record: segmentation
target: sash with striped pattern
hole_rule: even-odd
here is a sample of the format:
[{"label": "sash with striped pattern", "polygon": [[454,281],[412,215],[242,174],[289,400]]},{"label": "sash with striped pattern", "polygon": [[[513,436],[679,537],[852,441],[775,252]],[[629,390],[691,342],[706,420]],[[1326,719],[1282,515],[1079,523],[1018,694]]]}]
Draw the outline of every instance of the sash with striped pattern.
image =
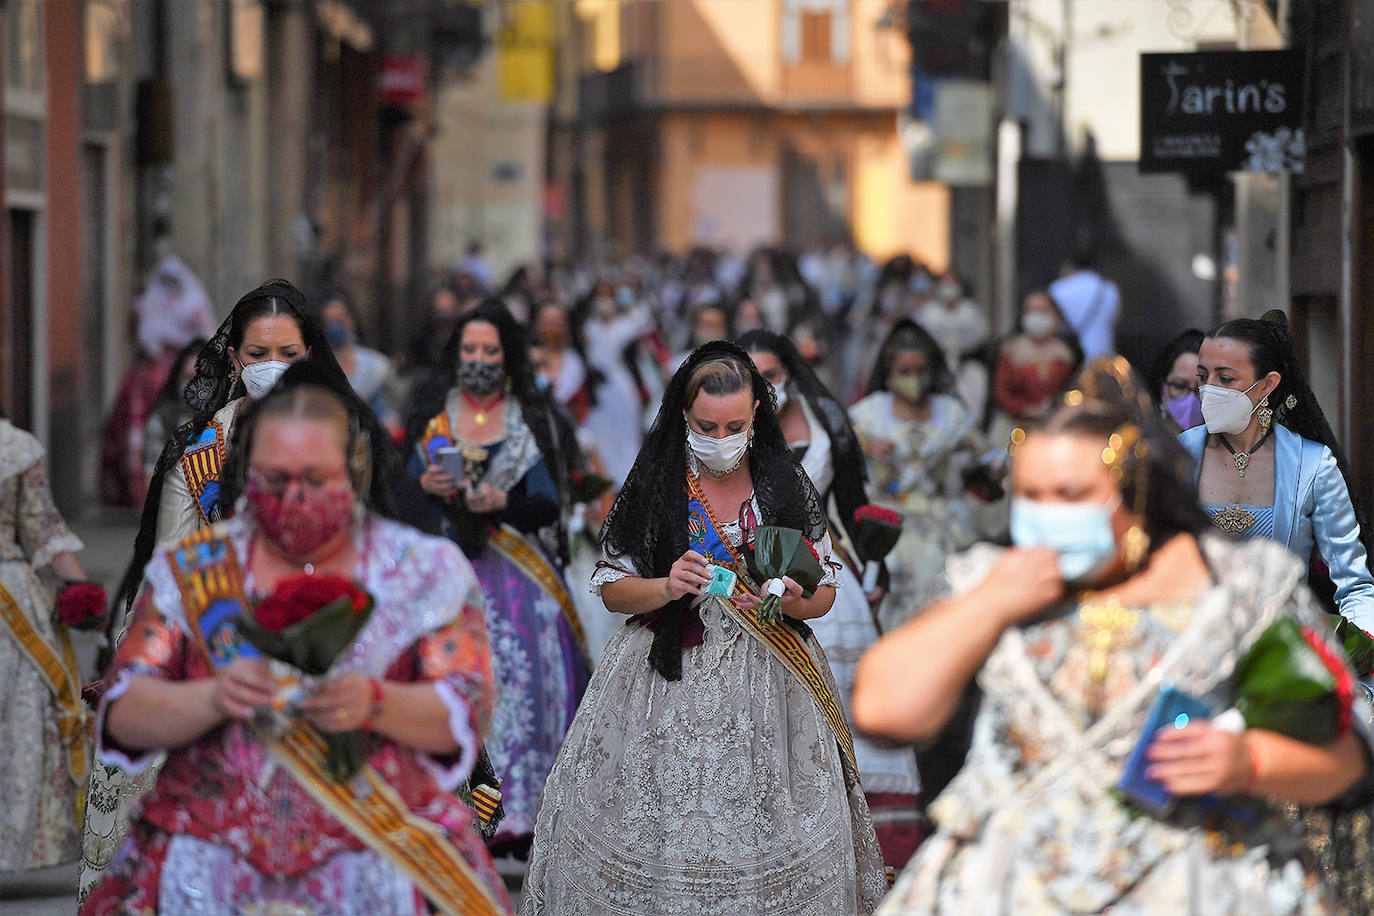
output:
[{"label": "sash with striped pattern", "polygon": [[495,549],[517,566],[558,602],[563,615],[575,637],[590,671],[591,665],[584,629],[568,591],[558,574],[543,556],[512,528],[504,524],[495,527],[489,535],[488,546]]},{"label": "sash with striped pattern", "polygon": [[[394,789],[369,764],[349,783],[334,782],[325,769],[326,746],[320,735],[307,723],[297,722],[266,746],[274,759],[295,778],[300,787],[367,846],[408,877],[441,912],[455,916],[497,916],[505,912],[457,848],[437,826],[414,815]],[[243,578],[232,544],[213,529],[202,529],[181,542],[172,554],[172,566],[194,642],[218,668],[252,651],[238,637],[232,619],[246,609]]]},{"label": "sash with striped pattern", "polygon": [[40,635],[6,588],[0,583],[0,619],[9,629],[19,647],[39,671],[54,699],[59,736],[67,754],[67,767],[82,796],[77,802],[77,811],[84,811],[84,793],[93,734],[93,723],[80,691],[81,683],[70,634],[66,626],[58,624],[56,628],[61,658]]},{"label": "sash with striped pattern", "polygon": [[[733,601],[723,601],[723,605],[744,630],[760,641],[790,671],[801,681],[830,725],[854,781],[859,780],[852,735],[842,710],[817,662],[796,630],[782,620],[771,624],[762,624],[755,613],[738,610]],[[750,577],[744,558],[721,536],[720,541],[731,557],[731,565],[737,575],[736,592],[758,597],[761,589]],[[703,492],[698,478],[688,471],[687,480],[690,499],[699,504],[718,536],[723,530]]]},{"label": "sash with striped pattern", "polygon": [[226,459],[226,444],[224,431],[219,422],[212,419],[209,424],[185,450],[181,459],[180,465],[190,493],[205,524],[210,525],[219,521],[222,515],[220,503],[220,474]]}]

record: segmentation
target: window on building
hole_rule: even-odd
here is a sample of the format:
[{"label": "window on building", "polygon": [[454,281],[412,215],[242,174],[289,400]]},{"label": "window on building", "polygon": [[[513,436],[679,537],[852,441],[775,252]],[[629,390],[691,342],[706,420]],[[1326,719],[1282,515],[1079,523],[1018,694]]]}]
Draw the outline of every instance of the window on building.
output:
[{"label": "window on building", "polygon": [[829,12],[813,11],[808,10],[800,13],[800,59],[804,61],[830,63],[832,58],[832,17]]},{"label": "window on building", "polygon": [[853,0],[783,0],[781,24],[781,52],[784,63],[794,65],[800,62],[835,64],[847,64],[850,60],[850,7]]}]

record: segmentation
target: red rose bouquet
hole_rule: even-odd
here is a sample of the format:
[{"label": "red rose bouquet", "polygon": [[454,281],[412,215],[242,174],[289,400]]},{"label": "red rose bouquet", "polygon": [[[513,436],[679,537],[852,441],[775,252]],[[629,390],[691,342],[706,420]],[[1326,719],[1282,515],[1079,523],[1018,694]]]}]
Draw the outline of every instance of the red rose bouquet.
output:
[{"label": "red rose bouquet", "polygon": [[[353,643],[371,615],[375,602],[367,592],[348,579],[327,575],[301,575],[281,580],[270,594],[253,606],[251,615],[240,615],[236,621],[238,632],[250,644],[269,658],[284,663],[309,678],[321,677],[327,674],[338,656]],[[324,735],[328,747],[327,766],[331,776],[340,782],[350,779],[360,771],[364,763],[357,732]]]},{"label": "red rose bouquet", "polygon": [[901,535],[902,519],[895,511],[874,505],[865,505],[857,508],[854,513],[856,528],[854,542],[858,558],[865,563],[862,586],[866,595],[872,593],[877,586],[881,563],[896,545]]},{"label": "red rose bouquet", "polygon": [[76,629],[94,629],[104,618],[108,602],[108,598],[105,587],[97,582],[68,581],[58,594],[56,602],[56,612],[60,620],[69,627]]}]

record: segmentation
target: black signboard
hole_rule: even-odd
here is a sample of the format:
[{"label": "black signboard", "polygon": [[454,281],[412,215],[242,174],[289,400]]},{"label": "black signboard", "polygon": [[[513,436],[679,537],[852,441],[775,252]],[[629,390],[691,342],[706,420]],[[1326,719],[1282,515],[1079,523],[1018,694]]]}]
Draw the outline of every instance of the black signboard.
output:
[{"label": "black signboard", "polygon": [[1177,53],[1146,53],[1141,55],[1141,143],[1139,167],[1142,172],[1179,171],[1208,174],[1233,171],[1302,172],[1305,153],[1303,129],[1303,58],[1300,50]]}]

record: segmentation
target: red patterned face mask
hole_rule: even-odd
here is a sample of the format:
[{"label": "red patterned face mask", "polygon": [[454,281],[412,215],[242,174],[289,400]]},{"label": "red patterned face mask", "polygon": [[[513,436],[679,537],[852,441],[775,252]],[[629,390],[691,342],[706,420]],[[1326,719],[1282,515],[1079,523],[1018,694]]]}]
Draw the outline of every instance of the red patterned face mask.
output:
[{"label": "red patterned face mask", "polygon": [[269,488],[253,475],[249,473],[245,488],[245,495],[263,536],[285,556],[294,559],[305,559],[347,529],[351,523],[354,494],[345,483],[335,483],[322,488],[309,487],[294,479],[282,490]]}]

